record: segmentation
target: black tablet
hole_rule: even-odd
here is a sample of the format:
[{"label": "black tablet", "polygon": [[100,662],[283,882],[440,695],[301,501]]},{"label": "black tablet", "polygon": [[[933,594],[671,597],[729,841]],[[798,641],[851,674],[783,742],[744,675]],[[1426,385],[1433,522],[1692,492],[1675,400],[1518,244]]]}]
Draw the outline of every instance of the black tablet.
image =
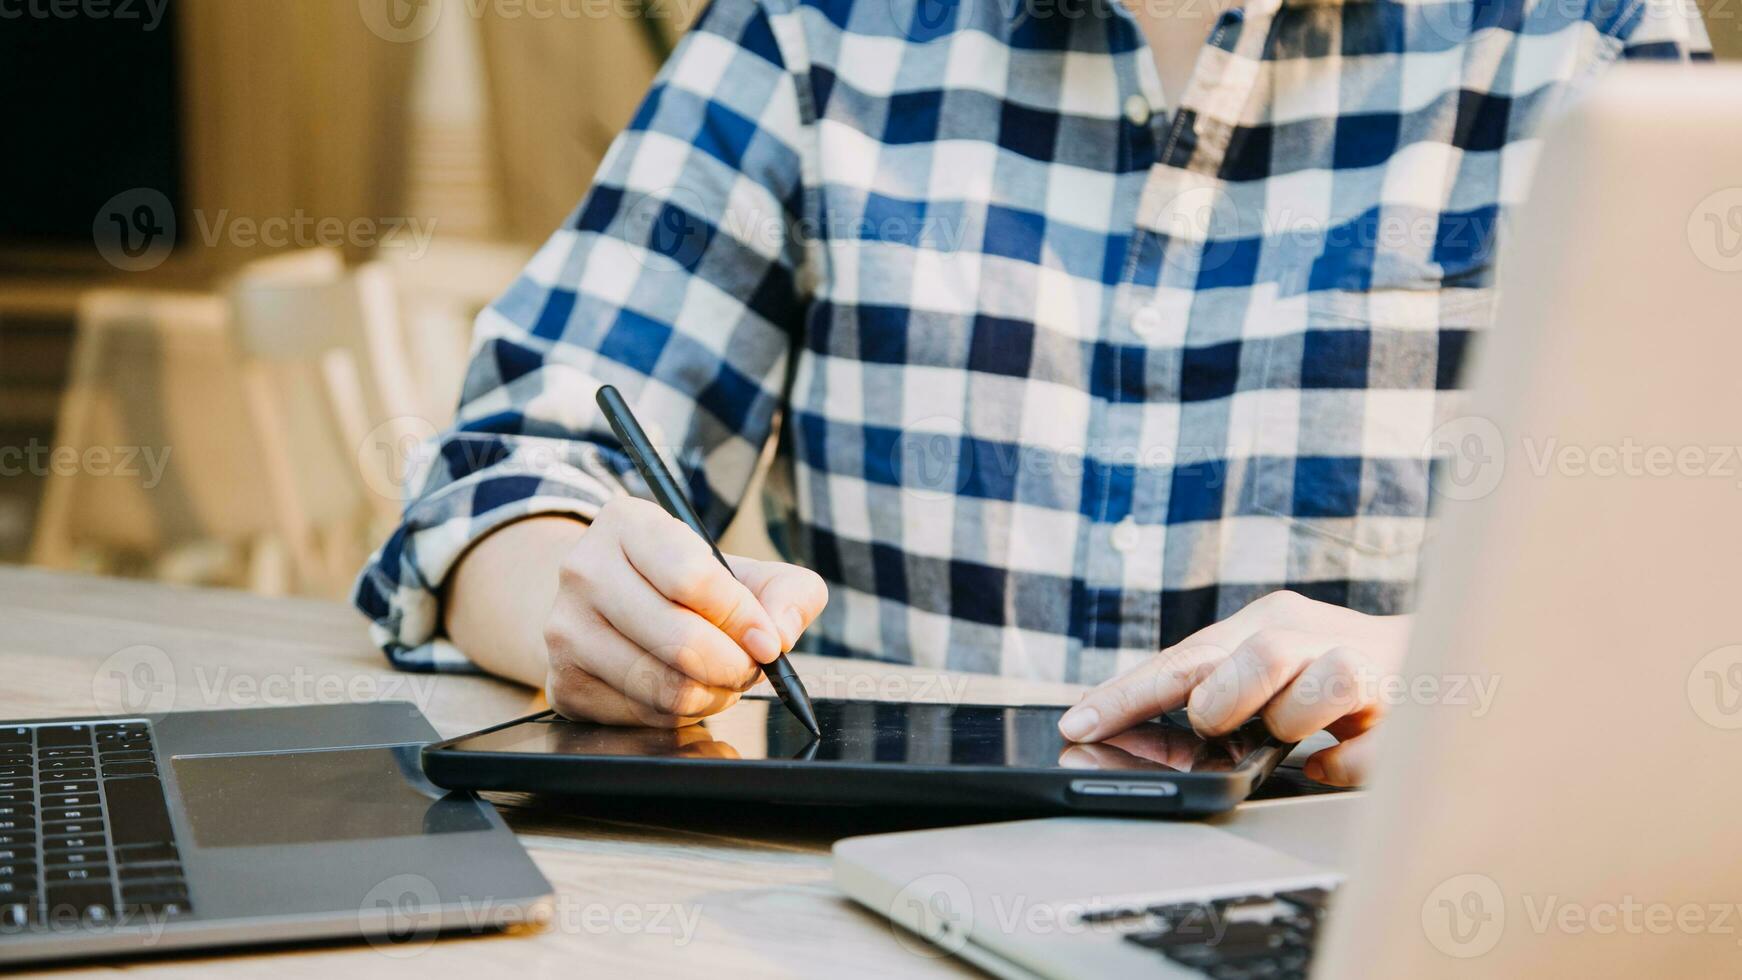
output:
[{"label": "black tablet", "polygon": [[1244,800],[1289,751],[1256,723],[1220,739],[1198,737],[1181,717],[1165,716],[1100,744],[1073,744],[1060,737],[1056,724],[1064,708],[931,704],[819,699],[814,702],[823,735],[814,738],[773,698],[747,698],[697,726],[676,730],[621,728],[567,721],[548,711],[426,747],[422,757],[428,779],[445,788],[607,796],[649,796],[826,804],[879,804],[1138,814],[1203,814],[1227,809]]}]

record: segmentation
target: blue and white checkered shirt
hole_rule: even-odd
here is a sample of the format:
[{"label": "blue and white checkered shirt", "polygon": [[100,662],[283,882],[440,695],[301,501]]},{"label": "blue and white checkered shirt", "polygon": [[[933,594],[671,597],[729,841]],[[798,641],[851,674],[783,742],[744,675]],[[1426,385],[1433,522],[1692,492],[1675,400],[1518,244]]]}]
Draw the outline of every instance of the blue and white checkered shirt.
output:
[{"label": "blue and white checkered shirt", "polygon": [[779,439],[767,502],[781,547],[829,581],[832,600],[806,641],[817,652],[1046,679],[1098,682],[1268,592],[1285,588],[1375,614],[1406,610],[1428,521],[1431,435],[1458,412],[1455,383],[1468,340],[1491,322],[1496,228],[1524,191],[1545,122],[1614,59],[1705,57],[1705,32],[1687,0],[1254,0],[1217,21],[1185,91],[1165,94],[1137,21],[1109,0],[717,0],[674,54],[578,210],[483,317],[457,421],[435,441],[398,529],[363,574],[355,595],[392,660],[409,669],[466,669],[466,659],[440,638],[440,586],[469,544],[505,523],[538,512],[590,516],[612,496],[642,489],[592,399],[601,382],[619,386],[670,453],[706,521],[718,532],[733,518],[767,441]]}]

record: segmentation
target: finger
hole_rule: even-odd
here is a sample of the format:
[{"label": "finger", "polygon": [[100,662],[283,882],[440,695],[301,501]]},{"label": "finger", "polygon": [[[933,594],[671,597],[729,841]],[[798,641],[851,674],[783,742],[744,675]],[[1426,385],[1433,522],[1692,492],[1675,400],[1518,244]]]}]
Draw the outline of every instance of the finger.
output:
[{"label": "finger", "polygon": [[753,593],[714,557],[713,550],[702,537],[654,505],[641,501],[627,508],[618,532],[618,542],[630,564],[659,594],[695,612],[721,630],[759,662],[768,663],[780,654],[780,632]]},{"label": "finger", "polygon": [[1068,743],[1060,753],[1059,764],[1062,768],[1080,770],[1117,771],[1141,768],[1141,761],[1122,749],[1103,743]]},{"label": "finger", "polygon": [[634,701],[659,713],[681,717],[707,717],[733,705],[741,697],[738,690],[705,684],[676,670],[642,650],[632,641],[618,634],[614,640],[601,643],[596,640],[586,668]]},{"label": "finger", "polygon": [[1362,679],[1371,666],[1365,658],[1347,647],[1334,647],[1312,662],[1277,696],[1265,707],[1262,716],[1269,731],[1281,741],[1298,742],[1345,717],[1367,708],[1371,703],[1369,686]]},{"label": "finger", "polygon": [[690,719],[711,715],[735,703],[739,696],[738,690],[708,685],[676,671],[597,617],[573,630],[555,626],[545,631],[553,671],[566,665],[602,683],[656,715]]},{"label": "finger", "polygon": [[1328,785],[1350,787],[1361,785],[1367,778],[1375,761],[1378,733],[1377,729],[1367,731],[1320,751],[1309,757],[1304,767],[1305,774],[1310,778]]},{"label": "finger", "polygon": [[1337,720],[1326,727],[1326,731],[1340,741],[1347,741],[1367,731],[1376,725],[1384,712],[1384,705],[1379,702],[1374,702],[1361,710]]},{"label": "finger", "polygon": [[726,742],[718,740],[706,727],[698,725],[679,730],[674,735],[676,744],[671,754],[688,758],[707,758],[737,760],[742,757],[733,746]]},{"label": "finger", "polygon": [[1118,748],[1138,758],[1183,771],[1189,768],[1197,747],[1202,743],[1195,735],[1170,726],[1140,726],[1106,739],[1098,745]]},{"label": "finger", "polygon": [[661,714],[632,701],[602,681],[588,674],[572,663],[559,665],[553,664],[546,681],[546,698],[552,709],[566,719],[618,726],[637,726],[661,728],[677,728],[697,722],[697,718],[683,718]]},{"label": "finger", "polygon": [[1253,754],[1251,746],[1236,739],[1214,739],[1205,741],[1194,754],[1189,766],[1190,771],[1204,771],[1213,772],[1232,771]]},{"label": "finger", "polygon": [[640,727],[594,735],[593,742],[600,750],[597,754],[619,756],[669,756],[680,752],[699,738],[707,741],[712,737],[702,725],[690,725],[685,727],[666,729]]},{"label": "finger", "polygon": [[1281,629],[1261,629],[1250,636],[1191,691],[1187,703],[1188,717],[1194,729],[1204,736],[1219,736],[1233,730],[1252,718],[1307,665],[1335,645],[1329,637]]},{"label": "finger", "polygon": [[[690,608],[668,599],[632,568],[624,568],[622,574],[588,592],[601,618],[635,645],[686,676],[706,686],[742,690],[755,683],[760,669],[750,655],[728,634]],[[778,639],[771,639],[769,646],[778,650]]]},{"label": "finger", "polygon": [[1123,675],[1092,689],[1060,719],[1059,730],[1066,738],[1079,742],[1095,741],[1181,706],[1195,683],[1229,655],[1229,649],[1213,645],[1189,645],[1189,641],[1158,656]]},{"label": "finger", "polygon": [[1289,593],[1275,593],[1244,606],[1232,615],[1201,629],[1147,663],[1094,689],[1060,719],[1061,734],[1078,741],[1088,741],[1123,730],[1136,722],[1182,707],[1197,682],[1270,619],[1293,607]]},{"label": "finger", "polygon": [[802,634],[821,613],[829,599],[827,585],[820,576],[808,569],[782,562],[762,561],[735,556],[727,556],[735,574],[754,594],[779,628],[783,650],[793,649]]},{"label": "finger", "polygon": [[712,741],[714,742],[700,742],[683,747],[677,754],[681,757],[688,758],[702,758],[735,761],[742,758],[735,748],[724,742]]}]

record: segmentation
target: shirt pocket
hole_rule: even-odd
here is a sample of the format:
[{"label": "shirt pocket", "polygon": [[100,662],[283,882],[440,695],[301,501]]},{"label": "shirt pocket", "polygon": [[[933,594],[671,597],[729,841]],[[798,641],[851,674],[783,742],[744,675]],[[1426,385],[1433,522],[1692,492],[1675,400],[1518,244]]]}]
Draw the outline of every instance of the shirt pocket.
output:
[{"label": "shirt pocket", "polygon": [[1465,410],[1457,384],[1471,339],[1491,325],[1495,296],[1492,288],[1446,288],[1437,280],[1366,290],[1322,290],[1295,297],[1255,354],[1262,365],[1244,478],[1236,505],[1241,513],[1282,518],[1298,533],[1294,547],[1345,548],[1375,556],[1397,556],[1418,550],[1428,531],[1433,432]]}]

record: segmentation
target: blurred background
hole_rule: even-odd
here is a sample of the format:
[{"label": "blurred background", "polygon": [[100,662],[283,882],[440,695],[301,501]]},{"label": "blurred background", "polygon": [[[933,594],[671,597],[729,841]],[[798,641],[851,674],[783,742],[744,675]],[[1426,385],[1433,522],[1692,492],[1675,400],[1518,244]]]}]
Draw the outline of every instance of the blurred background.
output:
[{"label": "blurred background", "polygon": [[[343,596],[368,551],[394,525],[411,450],[452,414],[475,318],[580,199],[613,136],[628,120],[656,69],[704,0],[13,0],[0,18],[1,105],[0,206],[0,561],[293,595]],[[1702,0],[1719,58],[1742,56],[1742,10],[1729,0]],[[768,550],[752,506],[724,544],[743,553]]]}]

